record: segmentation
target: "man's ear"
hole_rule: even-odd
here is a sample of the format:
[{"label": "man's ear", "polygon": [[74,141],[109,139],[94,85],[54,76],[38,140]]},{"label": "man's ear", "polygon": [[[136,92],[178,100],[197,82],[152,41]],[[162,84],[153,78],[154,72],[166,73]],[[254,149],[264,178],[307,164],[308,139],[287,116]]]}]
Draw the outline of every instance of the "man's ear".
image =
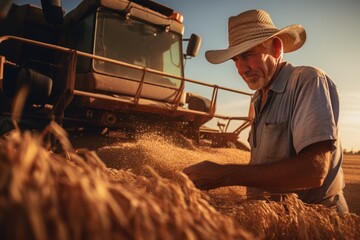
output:
[{"label": "man's ear", "polygon": [[275,37],[273,40],[273,46],[275,51],[274,52],[274,56],[275,58],[279,58],[282,55],[283,51],[283,45],[282,41],[279,37]]}]

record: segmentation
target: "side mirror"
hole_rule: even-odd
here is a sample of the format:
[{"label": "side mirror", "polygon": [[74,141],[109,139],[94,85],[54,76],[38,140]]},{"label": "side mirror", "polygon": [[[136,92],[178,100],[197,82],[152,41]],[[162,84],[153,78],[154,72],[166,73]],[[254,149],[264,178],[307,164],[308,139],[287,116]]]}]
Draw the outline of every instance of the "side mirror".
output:
[{"label": "side mirror", "polygon": [[185,39],[189,41],[187,48],[186,55],[187,56],[193,57],[197,56],[198,53],[201,45],[201,37],[195,34],[192,34],[190,37],[190,39]]},{"label": "side mirror", "polygon": [[47,21],[52,24],[59,24],[63,23],[63,15],[64,15],[61,3],[61,0],[41,0],[41,3],[44,16]]}]

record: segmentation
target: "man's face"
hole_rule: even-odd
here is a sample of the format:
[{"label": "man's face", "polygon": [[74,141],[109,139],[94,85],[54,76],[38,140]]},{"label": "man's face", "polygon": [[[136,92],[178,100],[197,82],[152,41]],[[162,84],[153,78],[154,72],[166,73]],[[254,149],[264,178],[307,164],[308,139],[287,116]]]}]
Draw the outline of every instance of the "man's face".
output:
[{"label": "man's face", "polygon": [[259,45],[243,53],[238,55],[233,58],[239,74],[247,84],[251,90],[258,90],[267,87],[275,71],[276,67],[276,60],[271,53],[272,52],[271,46],[265,47],[263,45]]}]

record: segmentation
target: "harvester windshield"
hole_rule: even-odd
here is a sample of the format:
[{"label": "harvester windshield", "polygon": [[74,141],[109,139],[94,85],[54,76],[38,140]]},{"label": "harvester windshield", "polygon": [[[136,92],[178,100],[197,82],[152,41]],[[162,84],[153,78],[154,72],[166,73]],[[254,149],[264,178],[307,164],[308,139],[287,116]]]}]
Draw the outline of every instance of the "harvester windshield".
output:
[{"label": "harvester windshield", "polygon": [[[127,18],[126,16],[103,9],[100,9],[97,14],[97,18],[95,32],[95,41],[94,54],[97,55],[156,70],[180,77],[183,75],[181,40],[181,35],[167,30],[165,26],[158,26],[147,23],[131,18]],[[114,76],[140,81],[143,75],[143,71],[120,66],[112,63],[99,60],[94,60],[94,70],[98,72]],[[169,87],[179,88],[181,81],[177,79],[162,76],[155,73],[148,73],[145,77],[145,82],[157,84]]]}]

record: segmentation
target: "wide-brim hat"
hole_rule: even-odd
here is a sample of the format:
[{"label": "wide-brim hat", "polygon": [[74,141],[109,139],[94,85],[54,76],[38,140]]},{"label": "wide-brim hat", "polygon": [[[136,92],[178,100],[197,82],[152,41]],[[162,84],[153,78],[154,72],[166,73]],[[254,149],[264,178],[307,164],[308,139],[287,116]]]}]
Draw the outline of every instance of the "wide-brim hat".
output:
[{"label": "wide-brim hat", "polygon": [[306,33],[303,26],[296,24],[291,25],[281,29],[276,28],[267,12],[262,10],[249,10],[238,15],[230,17],[228,24],[228,33],[229,47],[226,49],[214,50],[210,50],[205,53],[206,59],[211,63],[216,64],[224,62],[234,57],[235,56],[245,52],[271,38],[277,36],[282,40],[283,44],[284,53],[292,52],[300,48],[306,42]]}]

